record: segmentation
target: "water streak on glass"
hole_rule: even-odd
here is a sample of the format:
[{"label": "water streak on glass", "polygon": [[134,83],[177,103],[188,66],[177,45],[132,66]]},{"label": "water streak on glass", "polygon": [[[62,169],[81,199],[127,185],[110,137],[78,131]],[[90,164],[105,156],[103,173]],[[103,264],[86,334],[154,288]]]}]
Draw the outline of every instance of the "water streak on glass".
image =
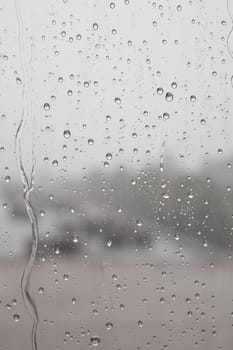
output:
[{"label": "water streak on glass", "polygon": [[[229,1],[231,0],[227,0],[227,9],[231,22],[231,28],[229,33],[227,37],[227,46],[229,54],[233,60],[233,52],[230,46],[230,40],[232,36],[233,30],[233,14],[230,8],[230,7]],[[231,84],[233,88],[233,74],[231,77]]]},{"label": "water streak on glass", "polygon": [[[29,53],[28,55],[25,46],[26,45],[24,37],[24,29],[19,0],[15,0],[15,4],[18,26],[18,36],[23,83],[22,96],[22,104],[23,102],[21,117],[17,130],[15,138],[16,153],[22,185],[23,185],[23,198],[28,216],[31,224],[32,236],[32,246],[30,255],[26,266],[25,267],[21,280],[21,291],[25,307],[31,315],[33,319],[33,323],[31,336],[32,342],[32,349],[37,350],[37,339],[38,317],[38,311],[33,297],[30,292],[30,279],[36,257],[39,236],[39,232],[36,214],[30,200],[30,196],[34,188],[35,174],[36,165],[34,151],[34,140],[33,138],[32,151],[32,163],[31,172],[29,176],[26,173],[24,166],[22,155],[22,150],[21,143],[22,139],[25,135],[24,130],[28,118],[32,118],[32,108],[33,104],[32,99],[32,49],[33,45],[31,40]],[[33,121],[34,128],[35,127],[35,122]]]}]

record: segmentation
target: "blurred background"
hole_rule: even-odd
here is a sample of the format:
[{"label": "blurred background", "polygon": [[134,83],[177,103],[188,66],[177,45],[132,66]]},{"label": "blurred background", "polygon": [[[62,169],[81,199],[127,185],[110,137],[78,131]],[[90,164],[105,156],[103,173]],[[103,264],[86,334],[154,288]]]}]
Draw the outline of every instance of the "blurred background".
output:
[{"label": "blurred background", "polygon": [[0,4],[0,252],[0,350],[75,349],[85,350],[89,348],[120,350],[171,349],[231,350],[233,346],[233,276],[232,253],[233,207],[232,95],[233,91],[233,2],[209,0],[152,1],[120,0],[42,0],[38,2],[26,0],[3,0]]}]

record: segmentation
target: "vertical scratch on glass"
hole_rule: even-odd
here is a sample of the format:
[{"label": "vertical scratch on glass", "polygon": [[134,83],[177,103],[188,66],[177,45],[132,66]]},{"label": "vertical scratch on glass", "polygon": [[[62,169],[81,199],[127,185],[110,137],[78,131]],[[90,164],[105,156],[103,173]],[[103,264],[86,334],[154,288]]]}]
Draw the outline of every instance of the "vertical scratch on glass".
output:
[{"label": "vertical scratch on glass", "polygon": [[[227,11],[229,16],[231,20],[231,28],[229,33],[227,37],[227,47],[229,54],[233,60],[233,52],[230,47],[230,39],[232,35],[233,31],[233,15],[230,9],[229,4],[229,0],[227,0]],[[233,89],[233,74],[231,77],[231,85]]]},{"label": "vertical scratch on glass", "polygon": [[[20,175],[24,190],[23,197],[27,213],[31,223],[32,239],[32,246],[30,255],[21,279],[21,291],[25,307],[32,317],[33,319],[33,323],[31,335],[32,346],[32,350],[37,350],[37,344],[38,314],[37,308],[34,300],[30,292],[30,280],[36,257],[39,236],[39,232],[36,214],[30,200],[30,195],[34,188],[35,174],[36,165],[35,154],[34,134],[35,120],[32,114],[33,105],[32,104],[32,97],[31,92],[32,86],[32,44],[31,42],[30,53],[28,56],[25,47],[24,33],[20,7],[18,3],[20,0],[15,0],[15,5],[18,27],[18,36],[20,55],[20,60],[23,78],[22,95],[23,105],[20,119],[15,137],[15,146],[16,154]],[[28,117],[31,117],[33,126],[32,161],[31,172],[28,178],[23,162],[21,144],[23,133]]]},{"label": "vertical scratch on glass", "polygon": [[166,142],[165,140],[162,144],[160,158],[160,171],[163,172],[164,170],[164,158],[165,148]]}]

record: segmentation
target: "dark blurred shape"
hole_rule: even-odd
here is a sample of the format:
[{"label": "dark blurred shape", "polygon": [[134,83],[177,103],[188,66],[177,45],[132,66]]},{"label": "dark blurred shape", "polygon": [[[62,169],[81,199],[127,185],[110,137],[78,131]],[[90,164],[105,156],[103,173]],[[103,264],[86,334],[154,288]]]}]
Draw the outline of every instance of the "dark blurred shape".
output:
[{"label": "dark blurred shape", "polygon": [[[70,179],[69,188],[78,188],[75,198],[70,190],[62,192],[62,186],[56,194],[56,201],[48,200],[48,196],[42,193],[33,197],[33,204],[39,217],[38,208],[42,208],[47,213],[48,221],[41,222],[44,226],[40,226],[40,240],[38,250],[38,256],[45,256],[57,253],[65,255],[78,254],[88,248],[88,242],[95,242],[102,248],[120,249],[125,248],[146,249],[152,246],[156,240],[158,232],[162,236],[169,231],[173,238],[176,233],[180,238],[184,237],[189,239],[191,244],[194,240],[200,242],[201,246],[208,245],[215,247],[218,251],[231,248],[233,203],[231,191],[227,190],[224,181],[213,181],[208,175],[208,168],[212,175],[219,170],[220,163],[213,161],[207,169],[203,168],[198,174],[185,174],[180,172],[177,165],[171,166],[163,172],[159,171],[158,166],[149,167],[136,173],[121,171],[114,173],[108,177],[99,172],[92,173],[85,182],[81,180],[77,181]],[[12,209],[12,219],[16,222],[28,220],[20,187],[16,184],[4,187],[4,196]],[[46,236],[43,232],[47,230],[54,226],[53,233]],[[75,207],[75,212],[71,215],[67,208]],[[31,242],[28,242],[26,250],[30,252]],[[106,186],[103,192],[103,179]]]}]

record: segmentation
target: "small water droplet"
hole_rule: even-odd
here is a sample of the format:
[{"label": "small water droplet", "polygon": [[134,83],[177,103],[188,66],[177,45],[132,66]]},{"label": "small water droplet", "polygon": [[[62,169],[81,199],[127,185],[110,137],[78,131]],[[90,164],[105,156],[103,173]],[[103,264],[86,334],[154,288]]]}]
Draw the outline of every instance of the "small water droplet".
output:
[{"label": "small water droplet", "polygon": [[92,336],[94,337],[91,337],[90,341],[91,339],[91,345],[96,347],[97,346],[100,344],[100,338],[96,336]]},{"label": "small water droplet", "polygon": [[45,216],[45,211],[44,210],[40,210],[40,216],[43,217]]},{"label": "small water droplet", "polygon": [[97,31],[98,29],[98,24],[96,23],[94,23],[92,27],[93,27],[93,30]]},{"label": "small water droplet", "polygon": [[43,107],[45,111],[49,111],[50,109],[50,104],[48,103],[44,103],[44,107]]},{"label": "small water droplet", "polygon": [[190,100],[192,102],[196,102],[196,96],[195,95],[191,95]]},{"label": "small water droplet", "polygon": [[143,225],[143,221],[139,219],[136,221],[136,225],[139,227],[141,227]]},{"label": "small water droplet", "polygon": [[173,94],[171,92],[167,92],[165,96],[166,100],[166,101],[170,102],[173,101]]},{"label": "small water droplet", "polygon": [[5,180],[6,183],[10,182],[11,178],[10,176],[6,176],[5,179]]},{"label": "small water droplet", "polygon": [[73,240],[74,243],[78,243],[79,241],[79,239],[77,235],[74,235]]},{"label": "small water droplet", "polygon": [[88,144],[90,145],[94,145],[94,140],[92,139],[88,139]]},{"label": "small water droplet", "polygon": [[71,137],[71,133],[70,130],[66,129],[68,130],[64,130],[63,135],[65,138],[70,138]]},{"label": "small water droplet", "polygon": [[143,321],[141,320],[138,321],[138,325],[141,329],[143,326]]},{"label": "small water droplet", "polygon": [[113,159],[112,158],[112,154],[111,153],[107,153],[106,155],[106,159],[109,160]]},{"label": "small water droplet", "polygon": [[159,87],[158,89],[157,87],[157,93],[158,95],[162,95],[164,92],[163,88]]},{"label": "small water droplet", "polygon": [[107,243],[107,247],[111,247],[112,245],[112,240],[108,240]]},{"label": "small water droplet", "polygon": [[201,119],[200,123],[202,124],[200,125],[205,125],[206,124],[206,120],[204,119],[205,118]]},{"label": "small water droplet", "polygon": [[180,238],[179,234],[177,232],[174,236],[175,240],[177,240],[177,242]]},{"label": "small water droplet", "polygon": [[22,84],[22,80],[18,77],[16,77],[16,83],[20,85]]},{"label": "small water droplet", "polygon": [[120,105],[121,103],[121,99],[119,97],[115,97],[114,102],[115,100],[115,103]]},{"label": "small water droplet", "polygon": [[105,325],[107,330],[111,330],[113,328],[113,324],[111,322],[107,322],[106,325]]},{"label": "small water droplet", "polygon": [[39,294],[42,294],[44,292],[44,288],[42,287],[41,286],[38,290]]},{"label": "small water droplet", "polygon": [[17,314],[14,314],[13,318],[15,322],[19,322],[20,318],[21,317]]}]

